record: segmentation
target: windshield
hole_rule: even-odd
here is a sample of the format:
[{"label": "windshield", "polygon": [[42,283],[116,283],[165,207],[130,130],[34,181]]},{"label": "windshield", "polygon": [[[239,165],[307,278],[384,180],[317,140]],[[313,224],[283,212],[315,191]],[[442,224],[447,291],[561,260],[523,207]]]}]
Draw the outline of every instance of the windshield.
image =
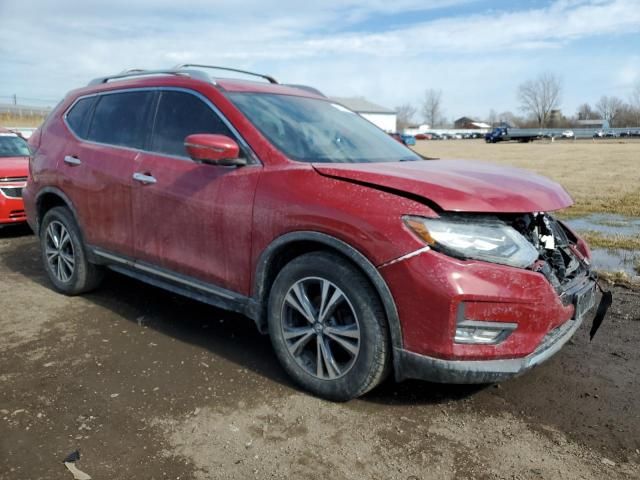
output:
[{"label": "windshield", "polygon": [[355,113],[337,104],[324,100],[286,95],[257,93],[228,93],[229,98],[261,132],[266,138],[288,157],[294,160],[306,162],[362,163],[421,160],[420,157],[375,126]]},{"label": "windshield", "polygon": [[29,156],[30,152],[29,151],[28,144],[21,138],[13,134],[0,134],[0,157],[12,157]]}]

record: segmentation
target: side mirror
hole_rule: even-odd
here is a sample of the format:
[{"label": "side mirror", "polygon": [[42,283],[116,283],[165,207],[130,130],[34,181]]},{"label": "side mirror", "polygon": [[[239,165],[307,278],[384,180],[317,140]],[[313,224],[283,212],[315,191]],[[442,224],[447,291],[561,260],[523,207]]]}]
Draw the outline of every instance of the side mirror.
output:
[{"label": "side mirror", "polygon": [[184,144],[187,151],[192,160],[196,162],[225,166],[243,166],[247,164],[247,160],[239,157],[239,146],[234,140],[224,135],[214,134],[193,134],[186,137]]}]

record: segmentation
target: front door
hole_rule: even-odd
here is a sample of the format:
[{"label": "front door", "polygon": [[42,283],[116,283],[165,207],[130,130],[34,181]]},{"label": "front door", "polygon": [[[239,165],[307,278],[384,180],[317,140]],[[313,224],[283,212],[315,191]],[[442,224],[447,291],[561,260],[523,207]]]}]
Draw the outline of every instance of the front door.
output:
[{"label": "front door", "polygon": [[216,133],[235,138],[217,113],[198,95],[184,91],[161,91],[149,152],[141,153],[136,166],[136,185],[133,192],[133,217],[137,260],[243,294],[249,294],[252,211],[254,194],[262,166],[254,164],[239,168],[209,165],[196,163],[189,158],[184,147],[184,138],[193,133]]}]

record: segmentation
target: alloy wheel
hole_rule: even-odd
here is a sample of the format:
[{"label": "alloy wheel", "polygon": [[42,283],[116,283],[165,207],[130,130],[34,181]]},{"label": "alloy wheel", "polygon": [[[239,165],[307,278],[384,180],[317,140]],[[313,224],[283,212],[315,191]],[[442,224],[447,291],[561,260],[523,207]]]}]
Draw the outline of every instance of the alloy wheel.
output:
[{"label": "alloy wheel", "polygon": [[70,234],[64,225],[60,222],[56,220],[51,222],[46,229],[45,246],[45,253],[48,265],[51,271],[58,280],[63,283],[67,283],[71,278],[75,270],[75,258],[74,249]]},{"label": "alloy wheel", "polygon": [[333,380],[346,374],[353,366],[360,350],[361,333],[357,316],[351,303],[343,291],[330,281],[320,277],[308,277],[300,280],[291,286],[284,298],[281,316],[282,333],[289,353],[298,365],[308,373],[321,380]]}]

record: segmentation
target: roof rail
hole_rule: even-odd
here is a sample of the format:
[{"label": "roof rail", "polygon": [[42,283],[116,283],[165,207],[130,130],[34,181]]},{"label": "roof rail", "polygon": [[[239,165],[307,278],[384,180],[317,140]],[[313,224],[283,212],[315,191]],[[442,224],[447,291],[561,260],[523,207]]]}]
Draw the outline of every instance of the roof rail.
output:
[{"label": "roof rail", "polygon": [[326,95],[316,88],[311,86],[299,84],[284,84],[284,86],[295,88],[307,91],[318,95],[323,97],[328,98]]},{"label": "roof rail", "polygon": [[171,75],[186,76],[207,82],[211,81],[210,77],[203,72],[198,70],[186,69],[182,69],[178,72],[177,69],[151,70],[137,69],[129,69],[117,74],[96,78],[89,82],[89,86],[107,83],[111,80],[115,80],[139,76],[156,75]]},{"label": "roof rail", "polygon": [[270,83],[274,84],[278,84],[276,79],[268,75],[233,68],[217,66],[210,65],[196,64],[181,64],[174,67],[174,71],[182,71],[187,68],[203,68],[234,72],[259,77],[266,79]]}]

